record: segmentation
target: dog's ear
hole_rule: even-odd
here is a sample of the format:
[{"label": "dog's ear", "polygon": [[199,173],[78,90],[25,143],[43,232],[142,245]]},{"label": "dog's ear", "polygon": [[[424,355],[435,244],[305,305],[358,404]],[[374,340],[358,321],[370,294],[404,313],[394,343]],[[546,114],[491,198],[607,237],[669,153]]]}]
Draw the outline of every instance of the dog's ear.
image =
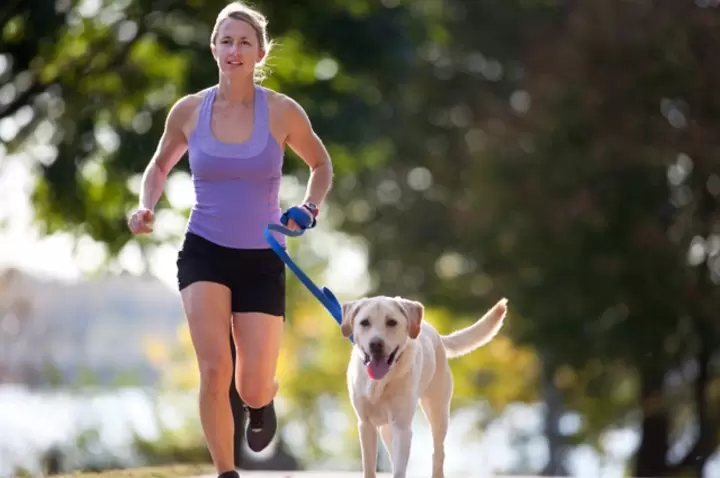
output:
[{"label": "dog's ear", "polygon": [[412,339],[416,339],[419,335],[421,330],[421,326],[424,314],[424,306],[419,302],[399,297],[395,297],[395,298],[401,306],[407,318],[408,328],[408,336]]},{"label": "dog's ear", "polygon": [[357,301],[350,301],[342,303],[342,312],[341,333],[345,338],[349,338],[353,331],[354,327],[354,318],[356,311]]}]

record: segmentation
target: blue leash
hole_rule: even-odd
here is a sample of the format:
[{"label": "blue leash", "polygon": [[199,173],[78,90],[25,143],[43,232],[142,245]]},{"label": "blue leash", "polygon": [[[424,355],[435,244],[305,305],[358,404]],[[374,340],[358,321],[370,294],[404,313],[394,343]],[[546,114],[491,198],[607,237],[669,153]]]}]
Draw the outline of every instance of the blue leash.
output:
[{"label": "blue leash", "polygon": [[[294,231],[280,224],[268,224],[264,232],[264,236],[267,242],[274,251],[293,272],[303,284],[324,306],[339,325],[342,323],[342,308],[339,302],[331,290],[324,286],[321,290],[291,258],[287,252],[273,236],[272,231],[278,232],[290,237],[296,237],[301,236],[304,232],[304,228],[298,231]],[[354,340],[350,337],[351,342]]]}]

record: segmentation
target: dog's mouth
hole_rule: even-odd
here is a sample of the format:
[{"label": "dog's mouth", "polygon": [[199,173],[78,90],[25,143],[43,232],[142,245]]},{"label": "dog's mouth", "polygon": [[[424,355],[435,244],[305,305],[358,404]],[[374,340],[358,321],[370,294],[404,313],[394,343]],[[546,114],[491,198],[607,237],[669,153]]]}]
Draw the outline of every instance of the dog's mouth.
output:
[{"label": "dog's mouth", "polygon": [[376,380],[380,380],[385,377],[396,360],[397,359],[400,347],[398,346],[388,355],[373,355],[369,354],[364,350],[362,350],[364,355],[364,363],[366,366],[367,372],[371,379]]}]

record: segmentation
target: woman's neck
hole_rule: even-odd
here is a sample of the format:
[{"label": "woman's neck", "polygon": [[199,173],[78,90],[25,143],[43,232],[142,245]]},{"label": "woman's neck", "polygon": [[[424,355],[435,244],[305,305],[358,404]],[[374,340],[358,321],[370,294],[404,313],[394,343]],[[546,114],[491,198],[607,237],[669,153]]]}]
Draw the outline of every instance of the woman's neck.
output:
[{"label": "woman's neck", "polygon": [[233,103],[250,103],[254,100],[255,88],[255,84],[252,79],[246,80],[233,80],[221,74],[219,79],[218,92],[218,96],[224,100]]}]

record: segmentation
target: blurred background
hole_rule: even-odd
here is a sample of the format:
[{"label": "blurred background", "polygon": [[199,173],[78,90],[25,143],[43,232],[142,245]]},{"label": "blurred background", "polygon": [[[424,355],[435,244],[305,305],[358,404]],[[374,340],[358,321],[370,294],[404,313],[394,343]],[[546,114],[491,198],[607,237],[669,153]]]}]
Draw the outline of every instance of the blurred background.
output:
[{"label": "blurred background", "polygon": [[[448,477],[519,473],[584,477],[720,477],[720,61],[720,3],[716,0],[255,0],[252,4],[269,16],[269,33],[276,40],[265,85],[294,97],[308,112],[335,164],[335,183],[317,230],[290,242],[291,254],[318,283],[327,285],[343,300],[370,294],[402,295],[425,302],[428,320],[445,332],[472,322],[503,295],[509,298],[510,315],[500,338],[452,364],[457,386],[446,452]],[[209,462],[196,413],[197,371],[175,282],[175,261],[194,193],[184,160],[170,176],[152,237],[131,238],[125,216],[137,202],[139,178],[158,141],[169,106],[182,95],[215,84],[218,72],[209,50],[210,29],[225,0],[5,0],[0,8],[0,476]],[[237,461],[243,468],[359,470],[356,423],[349,405],[344,375],[350,347],[331,317],[289,272],[289,313],[279,373],[281,430],[276,443],[260,455],[238,446]],[[303,197],[308,168],[288,150],[281,198],[285,208]],[[409,475],[421,477],[431,465],[431,441],[424,417],[417,415]]]}]

